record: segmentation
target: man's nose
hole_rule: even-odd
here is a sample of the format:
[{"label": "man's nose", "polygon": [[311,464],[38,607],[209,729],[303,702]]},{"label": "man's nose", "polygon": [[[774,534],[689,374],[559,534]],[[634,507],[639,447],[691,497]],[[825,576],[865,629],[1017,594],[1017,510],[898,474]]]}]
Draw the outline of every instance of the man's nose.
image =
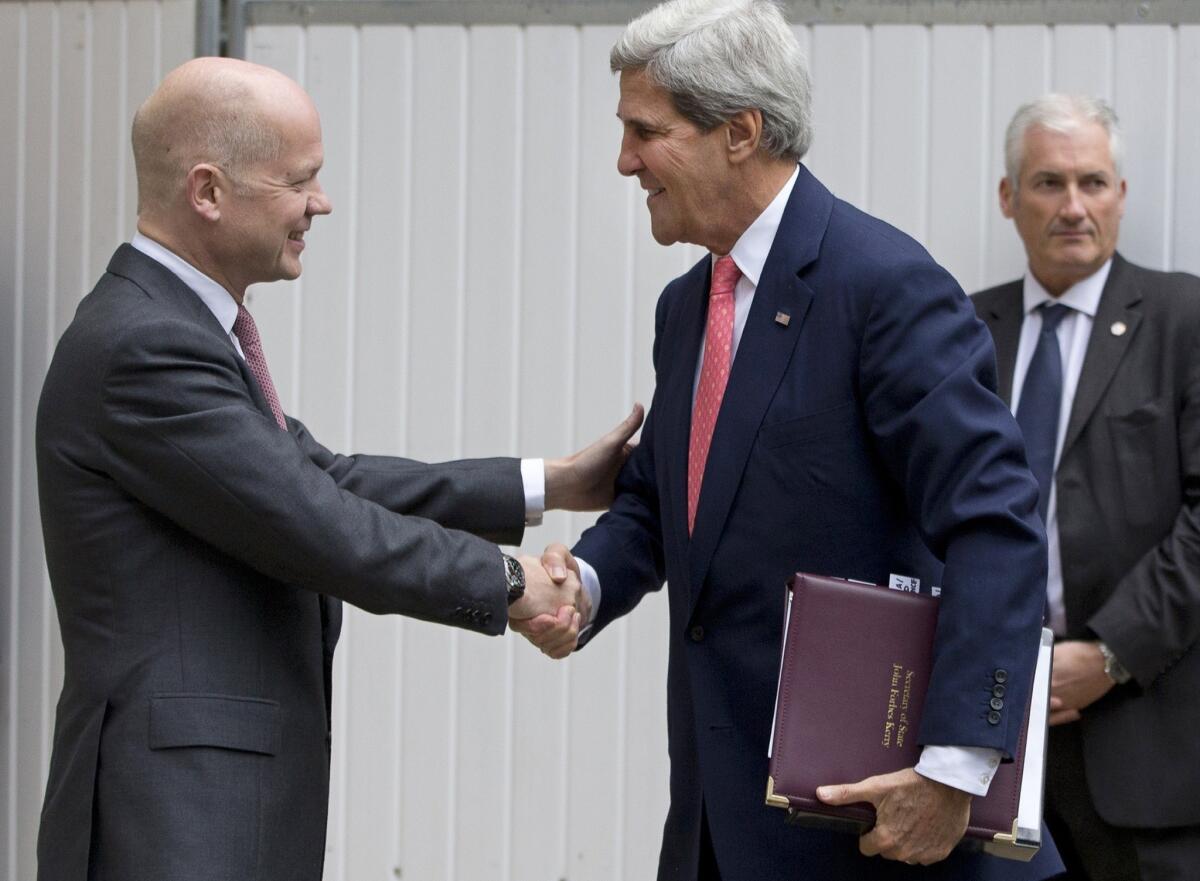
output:
[{"label": "man's nose", "polygon": [[618,155],[617,168],[619,173],[624,176],[631,176],[635,174],[644,167],[636,151],[630,148],[624,138]]},{"label": "man's nose", "polygon": [[1078,186],[1070,183],[1065,190],[1065,200],[1059,212],[1061,218],[1067,221],[1078,222],[1086,217],[1086,212]]},{"label": "man's nose", "polygon": [[307,208],[307,214],[312,215],[326,215],[331,213],[332,209],[332,205],[331,201],[319,183],[317,183],[314,190],[310,193]]}]

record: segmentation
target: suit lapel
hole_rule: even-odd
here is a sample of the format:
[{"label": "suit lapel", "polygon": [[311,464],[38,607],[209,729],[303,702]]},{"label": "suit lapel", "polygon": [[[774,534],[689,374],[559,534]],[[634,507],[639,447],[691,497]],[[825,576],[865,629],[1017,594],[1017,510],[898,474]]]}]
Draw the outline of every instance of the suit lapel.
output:
[{"label": "suit lapel", "polygon": [[229,336],[203,300],[172,272],[164,266],[128,244],[122,244],[113,255],[107,268],[110,273],[129,279],[155,299],[167,299],[193,321],[209,332],[217,334],[233,356],[255,406],[274,423],[275,418],[266,399],[244,360],[237,355]]},{"label": "suit lapel", "polygon": [[[1112,267],[1104,289],[1093,325],[1061,452],[1060,459],[1068,452],[1090,419],[1112,379],[1140,324],[1142,312],[1137,308],[1141,300],[1141,295],[1128,270],[1128,266],[1119,254],[1114,254]],[[1124,324],[1125,331],[1117,335],[1111,330],[1119,322]]]},{"label": "suit lapel", "polygon": [[670,317],[676,328],[671,337],[677,341],[677,351],[664,354],[664,363],[672,366],[664,390],[664,443],[668,454],[666,458],[667,495],[670,502],[669,529],[681,556],[686,555],[689,544],[687,528],[687,474],[693,387],[696,367],[700,354],[700,344],[707,316],[707,297],[711,276],[711,259],[707,255],[683,279],[684,288],[677,316]]},{"label": "suit lapel", "polygon": [[[698,599],[762,420],[790,362],[814,293],[798,276],[816,258],[833,206],[833,197],[802,165],[758,284],[720,408],[709,453],[695,523],[687,553],[692,605]],[[682,441],[683,481],[686,485],[687,431]],[[686,500],[678,517],[686,535]],[[776,322],[778,312],[788,315],[787,323]]]},{"label": "suit lapel", "polygon": [[987,308],[984,318],[992,335],[996,352],[998,395],[1011,409],[1014,373],[1023,317],[1023,282],[1018,280],[1002,288],[997,294],[995,303]]}]

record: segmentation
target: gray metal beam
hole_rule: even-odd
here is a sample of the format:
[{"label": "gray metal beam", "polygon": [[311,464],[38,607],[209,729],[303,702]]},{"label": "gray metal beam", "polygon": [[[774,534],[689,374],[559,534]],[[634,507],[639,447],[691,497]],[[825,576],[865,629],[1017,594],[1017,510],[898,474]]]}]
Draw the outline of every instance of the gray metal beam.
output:
[{"label": "gray metal beam", "polygon": [[[786,0],[783,4],[790,21],[797,24],[835,23],[858,24],[933,24],[1200,23],[1200,2],[1193,0],[986,0]],[[231,0],[231,6],[244,6],[246,24],[540,24],[623,24],[655,4],[646,0]]]},{"label": "gray metal beam", "polygon": [[221,8],[221,0],[197,0],[196,5],[195,40],[195,53],[197,57],[221,55],[221,29],[222,25]]}]

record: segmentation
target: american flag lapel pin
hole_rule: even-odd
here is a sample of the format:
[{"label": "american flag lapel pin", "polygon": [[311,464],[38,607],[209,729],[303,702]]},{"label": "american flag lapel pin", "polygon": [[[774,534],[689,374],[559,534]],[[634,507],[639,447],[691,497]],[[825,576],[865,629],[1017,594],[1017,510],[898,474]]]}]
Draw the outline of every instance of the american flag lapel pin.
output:
[{"label": "american flag lapel pin", "polygon": [[791,319],[790,314],[780,311],[775,314],[774,322],[781,326],[786,327],[790,324]]}]

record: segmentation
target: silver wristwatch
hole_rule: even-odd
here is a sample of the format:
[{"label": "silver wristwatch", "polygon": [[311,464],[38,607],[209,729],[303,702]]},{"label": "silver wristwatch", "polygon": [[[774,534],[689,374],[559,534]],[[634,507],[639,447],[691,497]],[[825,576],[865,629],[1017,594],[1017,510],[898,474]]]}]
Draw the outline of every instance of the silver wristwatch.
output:
[{"label": "silver wristwatch", "polygon": [[1104,673],[1116,684],[1125,684],[1132,678],[1130,672],[1123,666],[1109,647],[1103,641],[1096,643],[1104,661]]}]

